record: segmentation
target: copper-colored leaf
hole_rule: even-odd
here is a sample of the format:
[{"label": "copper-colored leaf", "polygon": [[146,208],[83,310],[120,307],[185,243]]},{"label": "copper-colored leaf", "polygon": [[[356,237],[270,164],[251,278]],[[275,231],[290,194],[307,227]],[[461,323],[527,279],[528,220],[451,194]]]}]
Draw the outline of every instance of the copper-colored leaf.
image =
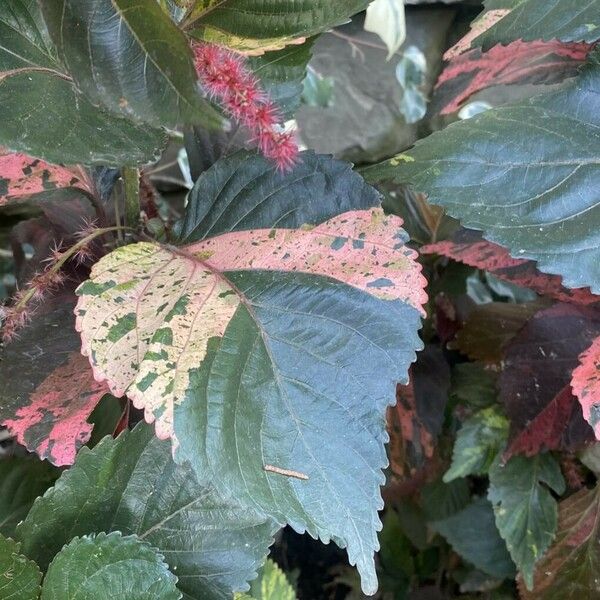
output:
[{"label": "copper-colored leaf", "polygon": [[593,428],[596,439],[600,439],[600,337],[598,337],[586,351],[582,353],[579,359],[579,365],[573,372],[571,384],[574,392],[580,403],[583,411],[583,416]]},{"label": "copper-colored leaf", "polygon": [[78,353],[71,353],[65,363],[47,376],[30,397],[30,404],[17,409],[13,417],[4,420],[4,424],[23,446],[58,466],[73,464],[78,447],[89,440],[93,426],[86,420],[108,389],[105,383],[99,383],[94,380],[88,361]]},{"label": "copper-colored leaf", "polygon": [[588,288],[570,289],[563,287],[561,277],[542,273],[538,271],[533,261],[512,258],[506,249],[496,244],[482,239],[480,233],[470,230],[463,229],[456,233],[452,239],[425,246],[420,249],[423,254],[431,254],[436,253],[476,268],[488,271],[498,278],[520,286],[529,288],[541,295],[545,295],[564,302],[586,305],[598,303],[600,298],[592,294]]},{"label": "copper-colored leaf", "polygon": [[499,378],[500,398],[511,421],[509,456],[515,451],[534,454],[547,447],[563,447],[576,448],[589,440],[592,431],[585,423],[578,405],[569,402],[567,397],[558,397],[570,383],[572,370],[577,364],[578,356],[600,333],[600,313],[592,309],[564,304],[560,304],[538,312],[509,344],[504,357],[504,369]]},{"label": "copper-colored leaf", "polygon": [[583,488],[559,504],[559,518],[557,535],[554,543],[538,565],[535,572],[533,589],[528,591],[519,579],[519,592],[522,600],[562,600],[591,599],[600,597],[600,580],[597,575],[600,568],[600,486],[593,489]]}]

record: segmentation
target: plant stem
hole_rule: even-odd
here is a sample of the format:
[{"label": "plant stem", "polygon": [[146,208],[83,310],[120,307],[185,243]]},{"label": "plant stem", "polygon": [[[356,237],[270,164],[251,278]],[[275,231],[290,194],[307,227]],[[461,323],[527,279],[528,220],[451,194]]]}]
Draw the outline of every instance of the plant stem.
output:
[{"label": "plant stem", "polygon": [[121,174],[124,186],[124,198],[125,204],[124,217],[125,225],[133,230],[137,230],[139,226],[140,214],[139,181],[139,170],[134,167],[123,167]]}]

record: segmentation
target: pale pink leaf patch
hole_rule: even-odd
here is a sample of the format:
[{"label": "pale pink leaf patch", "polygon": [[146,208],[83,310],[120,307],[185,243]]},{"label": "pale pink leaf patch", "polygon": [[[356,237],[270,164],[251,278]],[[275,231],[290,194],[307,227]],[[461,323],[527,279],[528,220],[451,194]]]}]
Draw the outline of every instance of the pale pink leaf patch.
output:
[{"label": "pale pink leaf patch", "polygon": [[268,229],[228,233],[179,249],[144,242],[118,248],[94,265],[90,279],[76,291],[80,297],[76,309],[76,329],[81,333],[82,353],[89,358],[97,381],[106,381],[115,396],[127,395],[137,407],[144,410],[146,422],[154,422],[158,438],[173,438],[173,417],[175,405],[183,401],[190,385],[190,373],[201,365],[207,354],[211,340],[220,339],[240,305],[247,305],[247,300],[228,279],[228,271],[255,270],[299,272],[333,278],[385,301],[402,301],[424,314],[423,305],[428,299],[416,252],[407,248],[401,218],[385,215],[381,209],[345,213],[316,227],[296,229]]},{"label": "pale pink leaf patch", "polygon": [[48,375],[30,396],[30,403],[17,409],[13,418],[7,419],[3,423],[17,440],[29,450],[58,466],[73,464],[78,448],[89,440],[93,427],[87,420],[99,401],[108,391],[106,384],[95,381],[87,360],[77,352],[70,354],[66,362]]},{"label": "pale pink leaf patch", "polygon": [[16,200],[23,200],[35,195],[61,188],[76,187],[85,191],[89,191],[87,185],[82,180],[81,174],[74,169],[48,163],[21,153],[12,153],[0,147],[0,206]]}]

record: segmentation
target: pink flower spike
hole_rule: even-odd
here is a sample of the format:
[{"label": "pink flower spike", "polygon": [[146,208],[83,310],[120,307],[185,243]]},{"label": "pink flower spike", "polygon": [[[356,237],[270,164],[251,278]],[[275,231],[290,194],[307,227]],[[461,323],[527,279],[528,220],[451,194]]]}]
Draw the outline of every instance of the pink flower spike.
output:
[{"label": "pink flower spike", "polygon": [[200,82],[209,96],[219,102],[227,114],[249,130],[255,143],[264,156],[275,163],[279,171],[288,171],[297,163],[299,152],[294,136],[290,133],[280,131],[281,114],[266,92],[261,87],[257,78],[248,67],[243,56],[211,44],[197,43],[193,46],[196,68]]}]

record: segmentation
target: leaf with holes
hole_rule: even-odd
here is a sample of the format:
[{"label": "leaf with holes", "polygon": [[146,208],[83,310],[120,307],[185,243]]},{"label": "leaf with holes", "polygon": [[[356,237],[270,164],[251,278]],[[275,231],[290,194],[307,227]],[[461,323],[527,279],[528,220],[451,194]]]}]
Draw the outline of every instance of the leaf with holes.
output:
[{"label": "leaf with holes", "polygon": [[571,287],[590,286],[593,293],[600,292],[600,202],[595,192],[600,182],[599,156],[600,98],[597,89],[600,82],[600,52],[597,48],[591,54],[580,75],[563,88],[513,105],[489,110],[473,118],[453,124],[421,141],[411,150],[384,163],[363,169],[366,180],[395,179],[411,183],[416,189],[427,193],[431,202],[444,206],[451,215],[461,219],[465,226],[484,231],[485,238],[508,247],[513,256],[537,260],[540,271],[562,275],[564,285]]},{"label": "leaf with holes", "polygon": [[506,465],[502,465],[499,456],[489,471],[490,484],[488,498],[494,506],[496,524],[501,536],[506,542],[509,552],[525,581],[528,588],[532,588],[535,563],[544,555],[554,538],[557,525],[557,504],[550,490],[560,495],[565,492],[565,483],[558,464],[551,454],[547,453],[530,458],[519,456],[513,457]]},{"label": "leaf with holes", "polygon": [[20,544],[0,534],[0,598],[7,600],[38,600],[42,575],[37,565],[20,552]]},{"label": "leaf with holes", "polygon": [[141,127],[96,107],[80,94],[69,75],[63,72],[55,57],[55,51],[48,37],[38,3],[34,0],[17,0],[0,3],[0,36],[2,43],[0,50],[0,97],[4,118],[0,134],[0,144],[12,150],[43,158],[49,162],[73,164],[77,163],[121,166],[125,164],[141,164],[152,161],[165,141],[163,133],[159,128]]},{"label": "leaf with holes", "polygon": [[555,542],[547,554],[537,566],[532,590],[528,590],[520,580],[519,585],[520,597],[524,600],[560,600],[576,598],[593,598],[600,594],[600,583],[598,577],[600,566],[600,554],[598,550],[600,546],[600,486],[590,489],[584,488],[561,502],[559,506],[558,529]]},{"label": "leaf with holes", "polygon": [[94,600],[107,600],[117,597],[122,600],[179,600],[182,596],[176,585],[177,578],[171,573],[164,561],[164,557],[149,545],[134,535],[125,537],[119,532],[114,532],[74,538],[59,552],[50,564],[43,583],[41,600],[75,600],[79,598],[94,598]]},{"label": "leaf with holes", "polygon": [[[376,208],[345,213],[311,228],[234,231],[174,250],[143,242],[115,250],[94,266],[90,280],[79,288],[80,299],[76,311],[83,352],[89,357],[98,380],[106,379],[114,395],[127,394],[155,425],[159,437],[176,437],[177,460],[189,460],[200,477],[209,477],[218,489],[296,529],[348,547],[350,562],[359,565],[365,590],[376,590],[373,555],[377,547],[380,469],[386,464],[384,415],[397,381],[406,381],[407,369],[421,345],[417,335],[426,294],[415,252],[405,247],[401,220]],[[358,176],[351,174],[335,185],[343,187]],[[357,459],[349,469],[347,452],[355,453]],[[344,436],[330,435],[328,429],[339,431],[343,423]],[[348,492],[349,488],[362,490],[359,496]],[[315,192],[303,204],[311,204]],[[274,218],[274,208],[265,217]]]},{"label": "leaf with holes", "polygon": [[600,439],[600,337],[597,337],[593,342],[590,347],[583,352],[579,358],[579,364],[574,370],[572,376],[571,385],[574,393],[580,402],[583,412],[583,416],[593,429],[596,439]]},{"label": "leaf with holes", "polygon": [[0,206],[15,200],[21,200],[40,195],[52,190],[69,187],[76,187],[86,191],[90,191],[88,185],[80,179],[82,174],[68,168],[56,165],[52,165],[23,154],[8,152],[0,148]]},{"label": "leaf with holes", "polygon": [[44,18],[60,59],[80,90],[93,104],[105,107],[112,113],[166,127],[174,127],[183,123],[199,123],[215,126],[221,123],[219,115],[201,95],[189,45],[185,37],[157,2],[139,2],[135,0],[96,0],[90,3],[77,0],[57,0],[43,3]]},{"label": "leaf with holes", "polygon": [[299,3],[295,0],[280,0],[276,3],[266,0],[198,0],[187,3],[191,6],[182,24],[190,35],[199,39],[228,46],[237,50],[253,54],[259,54],[266,50],[279,49],[348,21],[350,16],[359,12],[367,7],[369,0],[312,0],[308,3]]},{"label": "leaf with holes", "polygon": [[600,303],[600,298],[590,293],[589,288],[579,289],[570,289],[563,287],[561,277],[539,273],[533,261],[512,258],[506,249],[496,244],[482,239],[479,232],[466,229],[461,229],[454,234],[451,239],[427,245],[421,248],[421,254],[429,254],[436,253],[473,267],[487,271],[496,277],[513,284],[528,288],[543,296],[548,296],[559,301],[585,305]]},{"label": "leaf with holes", "polygon": [[225,500],[211,486],[200,485],[189,465],[176,465],[172,459],[169,443],[158,441],[149,427],[141,423],[134,430],[122,433],[117,439],[105,438],[92,450],[84,448],[78,455],[75,463],[42,498],[38,499],[24,522],[18,528],[17,535],[23,543],[25,553],[35,559],[44,570],[55,556],[73,537],[102,532],[120,531],[124,535],[134,534],[157,549],[164,557],[170,568],[179,578],[178,587],[185,595],[186,600],[224,600],[231,597],[232,591],[248,589],[246,582],[254,577],[256,570],[264,560],[275,531],[275,523],[230,500]]},{"label": "leaf with holes", "polygon": [[514,40],[521,39],[525,41],[557,39],[564,42],[582,41],[587,42],[594,42],[600,38],[600,0],[584,0],[579,4],[574,5],[563,0],[548,0],[541,2],[534,0],[525,0],[521,2],[510,2],[510,7],[499,21],[495,23],[474,40],[473,45],[481,45],[484,49],[488,49],[496,44],[508,44]]},{"label": "leaf with holes", "polygon": [[71,353],[65,363],[48,375],[30,396],[28,404],[20,407],[13,413],[6,410],[0,411],[0,421],[20,443],[43,459],[48,459],[53,465],[62,466],[72,464],[79,447],[89,440],[93,426],[86,421],[108,389],[105,383],[95,381],[87,360],[78,353]]}]

